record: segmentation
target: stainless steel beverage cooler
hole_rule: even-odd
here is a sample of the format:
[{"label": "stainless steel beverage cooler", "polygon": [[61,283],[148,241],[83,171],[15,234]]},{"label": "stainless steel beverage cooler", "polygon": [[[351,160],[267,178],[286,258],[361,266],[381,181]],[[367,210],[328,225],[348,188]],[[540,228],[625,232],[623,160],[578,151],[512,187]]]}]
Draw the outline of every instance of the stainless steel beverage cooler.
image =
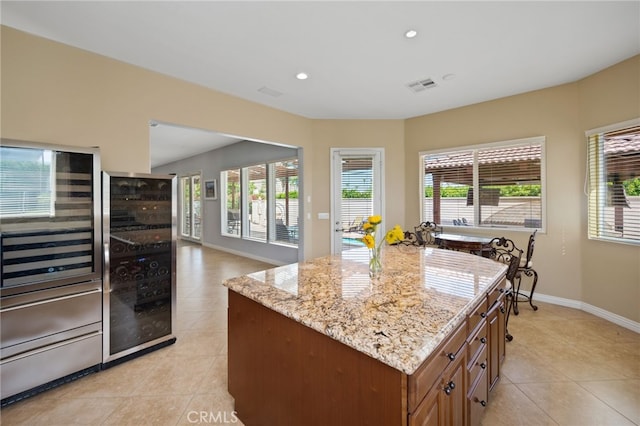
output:
[{"label": "stainless steel beverage cooler", "polygon": [[176,294],[176,218],[177,212],[176,201],[177,177],[170,175],[133,174],[109,172],[103,172],[103,218],[105,269],[104,286],[104,332],[103,361],[105,367],[175,342]]},{"label": "stainless steel beverage cooler", "polygon": [[102,238],[100,218],[100,158],[98,149],[56,146],[3,139],[0,144],[0,301],[0,385],[2,401],[4,405],[100,368],[102,360]]}]

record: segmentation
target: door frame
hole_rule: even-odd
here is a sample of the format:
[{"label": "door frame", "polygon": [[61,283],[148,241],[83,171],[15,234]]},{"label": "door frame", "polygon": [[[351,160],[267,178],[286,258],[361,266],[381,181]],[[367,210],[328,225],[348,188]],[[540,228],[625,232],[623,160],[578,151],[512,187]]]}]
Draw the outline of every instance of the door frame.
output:
[{"label": "door frame", "polygon": [[[337,159],[341,159],[345,157],[363,157],[370,156],[374,158],[373,176],[374,210],[374,214],[379,214],[384,216],[385,206],[385,183],[384,168],[385,152],[384,148],[330,148],[330,176],[331,180],[330,199],[331,204],[330,212],[331,254],[339,254],[342,249],[341,238],[339,246],[336,240],[336,228],[341,222],[341,207],[337,205],[336,198],[339,192],[341,197],[341,180],[337,181],[341,171],[341,162],[337,164]],[[384,236],[384,222],[378,227],[378,232]]]}]

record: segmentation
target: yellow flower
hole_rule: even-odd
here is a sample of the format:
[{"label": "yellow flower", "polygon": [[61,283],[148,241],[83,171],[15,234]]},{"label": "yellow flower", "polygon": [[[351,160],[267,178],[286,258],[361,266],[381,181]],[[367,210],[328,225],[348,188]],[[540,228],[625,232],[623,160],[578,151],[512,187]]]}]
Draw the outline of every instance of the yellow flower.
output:
[{"label": "yellow flower", "polygon": [[364,243],[365,244],[367,248],[372,249],[370,248],[375,248],[375,238],[370,234],[368,234],[362,237],[363,244]]},{"label": "yellow flower", "polygon": [[385,239],[388,244],[393,244],[397,242],[402,241],[404,238],[404,232],[400,226],[397,224],[394,228],[387,232]]},{"label": "yellow flower", "polygon": [[382,217],[379,215],[372,215],[374,216],[369,216],[368,221],[369,224],[373,225],[377,225],[381,223],[382,221]]},{"label": "yellow flower", "polygon": [[374,226],[368,222],[365,222],[362,226],[363,231],[368,232],[369,230],[373,231],[374,230]]}]

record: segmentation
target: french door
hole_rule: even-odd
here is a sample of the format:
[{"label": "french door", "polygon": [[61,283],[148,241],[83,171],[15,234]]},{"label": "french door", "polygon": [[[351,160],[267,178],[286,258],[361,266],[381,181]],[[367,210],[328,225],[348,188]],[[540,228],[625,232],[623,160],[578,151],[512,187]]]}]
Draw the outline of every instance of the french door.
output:
[{"label": "french door", "polygon": [[181,209],[180,232],[182,238],[195,241],[201,241],[202,228],[201,215],[202,211],[201,192],[201,173],[197,173],[180,177],[180,191]]},{"label": "french door", "polygon": [[[332,253],[337,254],[349,249],[363,245],[360,239],[362,235],[362,224],[370,215],[383,215],[383,171],[384,149],[332,149],[332,212],[331,216],[332,226]],[[380,233],[384,234],[384,223],[378,229]]]}]

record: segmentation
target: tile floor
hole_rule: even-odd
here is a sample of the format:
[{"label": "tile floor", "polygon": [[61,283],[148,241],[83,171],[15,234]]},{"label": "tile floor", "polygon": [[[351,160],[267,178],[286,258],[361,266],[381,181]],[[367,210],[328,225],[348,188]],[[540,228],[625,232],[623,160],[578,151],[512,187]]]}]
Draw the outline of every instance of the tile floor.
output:
[{"label": "tile floor", "polygon": [[[219,284],[225,279],[265,268],[267,264],[190,244],[180,244],[178,251],[178,320],[176,344],[6,407],[0,411],[0,424],[6,426],[21,425],[149,425],[240,424],[233,415],[233,402],[226,390],[226,289]],[[601,426],[640,425],[640,335],[578,310],[540,303],[536,313],[523,303],[520,315],[511,317],[510,328],[515,340],[507,344],[507,358],[503,366],[502,379],[493,392],[482,424],[486,426],[503,425],[594,425]]]}]

